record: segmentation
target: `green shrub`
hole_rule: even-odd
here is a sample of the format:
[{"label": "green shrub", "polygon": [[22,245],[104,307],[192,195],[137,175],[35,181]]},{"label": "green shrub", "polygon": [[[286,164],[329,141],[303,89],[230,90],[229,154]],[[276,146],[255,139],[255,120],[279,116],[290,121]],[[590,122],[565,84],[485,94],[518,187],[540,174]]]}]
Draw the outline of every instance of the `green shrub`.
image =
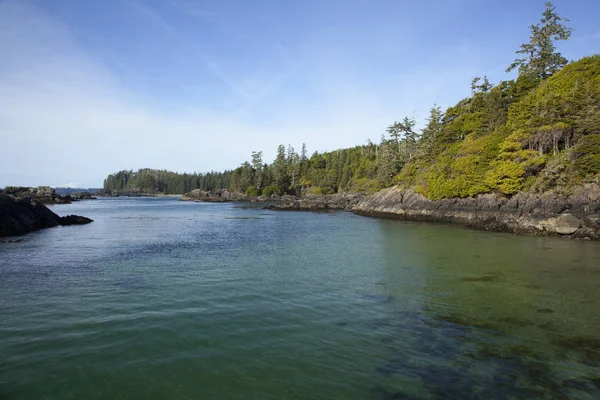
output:
[{"label": "green shrub", "polygon": [[596,175],[600,174],[600,134],[591,134],[581,138],[578,142],[573,151],[575,158],[574,164],[577,170],[583,175]]},{"label": "green shrub", "polygon": [[265,196],[269,197],[274,194],[281,195],[282,195],[282,193],[280,189],[276,186],[275,185],[271,185],[264,188],[263,187],[262,194]]},{"label": "green shrub", "polygon": [[376,179],[361,178],[353,180],[350,187],[350,191],[355,193],[359,193],[372,194],[380,190],[379,181]]},{"label": "green shrub", "polygon": [[486,173],[484,180],[486,185],[491,189],[498,189],[502,192],[508,195],[516,193],[522,189],[525,172],[524,168],[517,162],[510,160],[500,160],[491,162],[490,165],[491,169]]},{"label": "green shrub", "polygon": [[257,185],[252,185],[247,188],[245,193],[250,196],[258,196],[261,194],[256,186]]}]

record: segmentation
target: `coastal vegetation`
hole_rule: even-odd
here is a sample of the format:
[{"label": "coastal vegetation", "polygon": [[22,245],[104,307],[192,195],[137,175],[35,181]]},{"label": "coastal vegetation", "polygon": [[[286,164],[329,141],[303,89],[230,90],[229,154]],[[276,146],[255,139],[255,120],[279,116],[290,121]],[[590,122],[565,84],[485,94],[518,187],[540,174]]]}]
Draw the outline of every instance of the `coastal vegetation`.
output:
[{"label": "coastal vegetation", "polygon": [[108,190],[138,190],[144,192],[181,193],[196,189],[211,191],[223,188],[252,195],[293,194],[373,193],[384,188],[396,185],[403,189],[412,189],[432,200],[470,197],[484,193],[497,193],[510,196],[522,191],[534,193],[555,192],[565,194],[586,183],[600,183],[600,55],[592,55],[570,63],[556,50],[555,41],[569,39],[572,31],[566,24],[568,20],[559,16],[552,4],[547,3],[539,24],[532,25],[530,41],[521,45],[517,58],[506,71],[518,70],[517,78],[492,84],[487,77],[475,77],[471,83],[471,96],[444,110],[437,105],[433,106],[423,128],[418,130],[414,118],[405,117],[389,126],[379,143],[368,142],[359,146],[309,155],[305,144],[299,153],[291,146],[280,145],[273,163],[264,163],[261,150],[252,152],[251,159],[232,171],[203,174],[183,174],[145,169],[136,172],[122,171],[107,177],[103,187]]}]

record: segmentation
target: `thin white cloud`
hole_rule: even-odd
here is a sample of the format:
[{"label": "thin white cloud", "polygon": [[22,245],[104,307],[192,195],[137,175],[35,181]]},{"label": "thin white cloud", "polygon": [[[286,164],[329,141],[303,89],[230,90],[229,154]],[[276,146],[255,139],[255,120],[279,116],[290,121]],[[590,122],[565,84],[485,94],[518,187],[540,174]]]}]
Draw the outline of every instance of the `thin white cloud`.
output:
[{"label": "thin white cloud", "polygon": [[255,96],[253,96],[244,90],[229,78],[222,70],[216,61],[211,60],[206,57],[206,65],[209,70],[217,77],[230,89],[235,93],[244,97],[248,99],[253,100]]},{"label": "thin white cloud", "polygon": [[135,11],[139,13],[147,19],[151,21],[162,29],[166,32],[170,34],[177,34],[176,29],[172,25],[168,23],[152,8],[137,1],[133,0],[129,0],[128,5]]},{"label": "thin white cloud", "polygon": [[197,3],[187,0],[181,0],[170,3],[184,13],[190,16],[195,17],[212,22],[216,21],[215,20],[215,13],[201,7]]},{"label": "thin white cloud", "polygon": [[[261,99],[278,88],[288,80],[293,71],[289,68],[282,74],[277,74],[273,77],[263,80],[249,90],[244,88],[244,81],[248,82],[247,78],[234,79],[224,71],[218,60],[202,51],[196,43],[183,34],[158,14],[154,9],[135,0],[131,0],[129,4],[133,8],[149,22],[159,27],[172,36],[191,53],[203,60],[206,68],[228,88],[235,94],[240,96],[249,101],[242,109],[238,110],[238,113],[243,113],[253,106],[260,102]],[[196,16],[201,16],[205,18],[212,17],[213,14],[200,8],[196,4],[189,2],[173,3],[188,14]],[[275,47],[278,52],[288,64],[295,64],[291,55],[291,51],[278,42]],[[182,60],[188,57],[181,55]]]}]

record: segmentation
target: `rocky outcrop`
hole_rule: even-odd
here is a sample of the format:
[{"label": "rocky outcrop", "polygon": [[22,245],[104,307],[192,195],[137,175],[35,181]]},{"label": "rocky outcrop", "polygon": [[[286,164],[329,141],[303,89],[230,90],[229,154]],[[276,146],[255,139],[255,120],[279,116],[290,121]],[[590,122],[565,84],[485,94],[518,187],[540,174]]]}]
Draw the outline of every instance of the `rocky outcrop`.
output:
[{"label": "rocky outcrop", "polygon": [[340,194],[317,196],[316,195],[299,197],[286,195],[281,197],[277,203],[269,205],[268,208],[276,210],[305,211],[343,210],[352,210],[364,197],[363,195],[350,193],[346,193],[344,194]]},{"label": "rocky outcrop", "polygon": [[89,218],[81,216],[75,215],[66,215],[68,216],[60,217],[59,220],[59,224],[63,226],[77,225],[81,225],[86,224],[93,222],[93,220]]},{"label": "rocky outcrop", "polygon": [[158,194],[149,193],[145,193],[138,190],[131,190],[127,191],[119,190],[102,190],[95,192],[96,196],[105,197],[156,197]]},{"label": "rocky outcrop", "polygon": [[74,192],[69,195],[73,201],[88,200],[93,200],[98,199],[90,194],[92,193],[86,192]]},{"label": "rocky outcrop", "polygon": [[8,186],[3,189],[2,193],[17,198],[33,198],[37,201],[46,204],[70,204],[74,199],[69,195],[61,196],[52,188],[48,186],[40,186],[36,188],[30,187],[12,186]]},{"label": "rocky outcrop", "polygon": [[13,236],[25,234],[37,230],[62,225],[85,224],[93,221],[88,218],[77,216],[60,217],[45,206],[43,203],[32,197],[22,197],[18,198],[4,194],[0,194],[0,236]]},{"label": "rocky outcrop", "polygon": [[226,189],[221,189],[214,192],[203,191],[199,189],[195,189],[190,192],[183,194],[180,198],[180,200],[185,201],[210,202],[228,202],[243,201],[247,202],[270,201],[270,198],[263,196],[258,196],[258,197],[246,195],[238,192],[231,192]]},{"label": "rocky outcrop", "polygon": [[563,235],[600,240],[600,186],[591,184],[579,188],[570,196],[563,196],[553,193],[540,194],[520,193],[509,198],[493,194],[485,194],[470,198],[437,200],[433,201],[413,191],[400,189],[395,187],[385,189],[360,201],[351,210],[362,215],[411,220],[449,222],[461,223],[466,226],[484,230],[545,235]]},{"label": "rocky outcrop", "polygon": [[220,193],[218,194],[206,191],[203,191],[199,189],[196,189],[184,194],[180,197],[180,200],[185,201],[211,202],[223,202],[232,201],[227,198],[220,196]]}]

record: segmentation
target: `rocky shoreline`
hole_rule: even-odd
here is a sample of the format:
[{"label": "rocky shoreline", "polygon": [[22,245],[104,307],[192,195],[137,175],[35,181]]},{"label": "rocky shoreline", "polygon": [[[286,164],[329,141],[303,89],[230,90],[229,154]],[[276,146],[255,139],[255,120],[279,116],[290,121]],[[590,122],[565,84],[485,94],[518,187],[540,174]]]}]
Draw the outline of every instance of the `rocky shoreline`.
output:
[{"label": "rocky shoreline", "polygon": [[370,196],[350,193],[318,196],[266,196],[253,197],[224,190],[213,193],[195,190],[182,196],[180,200],[204,202],[226,202],[230,201],[263,202],[268,203],[265,208],[281,211],[313,211],[344,210],[365,216],[416,221],[445,222],[457,223],[467,227],[481,230],[532,235],[564,236],[590,240],[600,240],[600,186],[596,184],[588,184],[575,189],[571,195],[562,195],[555,193],[538,194],[521,192],[511,197],[497,194],[484,194],[469,198],[460,198],[437,200],[431,200],[411,190],[403,190],[398,187],[384,189]]},{"label": "rocky shoreline", "polygon": [[365,216],[416,221],[447,222],[456,223],[472,228],[489,231],[504,232],[533,235],[557,235],[590,240],[600,240],[600,186],[593,184],[579,187],[572,195],[564,196],[553,193],[540,194],[522,193],[509,197],[492,194],[479,195],[473,198],[430,200],[414,191],[391,187],[369,196],[353,194],[341,194],[326,196],[312,196],[299,198],[285,196],[267,208],[274,210],[315,211],[332,210],[346,210]]},{"label": "rocky shoreline", "polygon": [[366,196],[361,194],[347,193],[342,194],[324,195],[313,195],[300,197],[292,196],[283,196],[265,208],[282,211],[320,211],[337,210],[352,211]]},{"label": "rocky shoreline", "polygon": [[64,195],[58,194],[55,189],[48,186],[31,187],[13,186],[8,186],[1,190],[0,189],[0,194],[4,194],[16,198],[32,198],[37,201],[46,204],[69,204],[75,201],[96,199],[90,193],[84,192],[80,192]]},{"label": "rocky shoreline", "polygon": [[146,193],[138,191],[132,191],[110,190],[101,190],[97,192],[96,191],[95,195],[101,197],[156,197],[161,194],[150,193]]},{"label": "rocky shoreline", "polygon": [[237,192],[231,192],[226,189],[217,190],[216,192],[203,191],[199,189],[195,189],[190,192],[181,195],[180,200],[183,201],[208,202],[214,202],[218,203],[223,202],[265,202],[278,200],[281,197],[275,195],[270,197],[264,196],[251,196]]}]

